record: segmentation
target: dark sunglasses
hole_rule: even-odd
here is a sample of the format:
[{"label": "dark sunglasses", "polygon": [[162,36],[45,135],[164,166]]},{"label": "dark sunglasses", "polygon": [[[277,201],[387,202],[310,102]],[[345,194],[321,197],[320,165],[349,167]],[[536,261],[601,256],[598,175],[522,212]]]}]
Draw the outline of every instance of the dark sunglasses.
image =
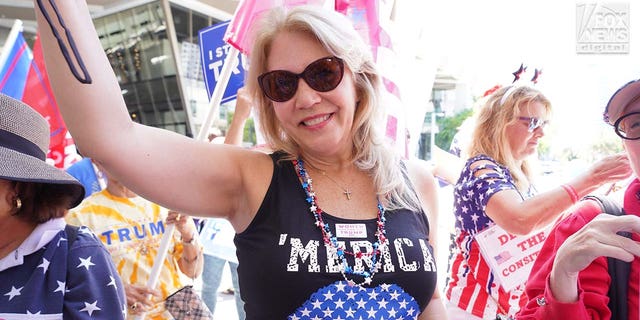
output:
[{"label": "dark sunglasses", "polygon": [[614,124],[615,131],[617,135],[624,139],[629,140],[636,140],[640,139],[640,112],[633,112],[624,115],[617,120]]},{"label": "dark sunglasses", "polygon": [[547,120],[543,120],[538,118],[532,117],[518,117],[519,120],[528,122],[528,132],[532,132],[539,127],[545,128],[544,127],[550,122]]},{"label": "dark sunglasses", "polygon": [[302,73],[297,74],[286,70],[276,70],[264,73],[258,77],[258,83],[264,94],[271,100],[277,102],[284,102],[290,100],[296,93],[300,77],[313,89],[319,92],[327,92],[336,88],[340,83],[344,74],[344,63],[340,58],[334,57],[324,57],[309,64]]}]

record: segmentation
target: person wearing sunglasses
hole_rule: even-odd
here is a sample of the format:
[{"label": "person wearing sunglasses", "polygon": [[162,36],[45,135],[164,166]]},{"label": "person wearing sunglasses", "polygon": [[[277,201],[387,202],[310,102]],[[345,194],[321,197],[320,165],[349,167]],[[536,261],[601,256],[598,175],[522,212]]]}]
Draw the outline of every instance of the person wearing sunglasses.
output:
[{"label": "person wearing sunglasses", "polygon": [[498,280],[506,265],[491,265],[510,258],[514,262],[535,259],[535,255],[522,257],[513,252],[491,251],[481,247],[478,238],[488,237],[485,232],[492,232],[496,238],[503,234],[522,235],[539,234],[540,230],[554,222],[563,212],[582,197],[602,186],[628,177],[631,173],[626,155],[621,154],[606,157],[597,162],[590,168],[567,183],[541,193],[535,189],[529,157],[536,155],[539,140],[543,137],[552,110],[550,101],[537,89],[527,85],[514,85],[500,88],[491,95],[477,114],[471,140],[466,153],[468,157],[454,188],[455,232],[453,250],[449,260],[450,271],[445,290],[449,319],[511,319],[525,303],[524,283],[505,286]]},{"label": "person wearing sunglasses", "polygon": [[[640,171],[640,133],[638,129],[640,109],[640,81],[636,80],[624,85],[613,94],[605,108],[604,119],[607,124],[612,125],[615,132],[620,138],[633,170],[633,179],[625,191],[622,205],[626,215],[616,216],[604,212],[597,203],[591,200],[581,201],[579,205],[572,208],[570,214],[555,226],[540,252],[540,258],[535,264],[526,286],[528,302],[518,315],[518,319],[561,319],[571,315],[571,319],[636,319],[640,318],[638,285],[640,270],[640,246],[637,235],[640,231],[640,182],[638,178]],[[612,306],[609,302],[613,297],[609,294],[610,287],[619,282],[610,275],[607,257],[612,257],[629,263],[627,299]],[[631,237],[624,236],[622,232],[631,232]],[[627,318],[620,312],[626,308]],[[618,313],[617,317],[612,316],[613,309]],[[617,272],[614,277],[621,276]]]},{"label": "person wearing sunglasses", "polygon": [[[287,10],[279,7],[267,13],[252,29],[257,31],[249,59],[251,67],[245,84],[251,95],[270,154],[228,145],[217,145],[193,140],[175,133],[134,123],[130,119],[115,77],[93,28],[86,5],[80,1],[57,1],[55,10],[42,3],[47,12],[55,12],[61,17],[48,19],[37,5],[38,25],[50,79],[63,115],[75,141],[84,152],[101,163],[130,189],[166,207],[200,216],[228,218],[234,228],[240,287],[247,319],[447,319],[436,285],[437,276],[434,255],[437,206],[437,187],[428,167],[412,160],[403,162],[384,137],[384,107],[381,103],[381,78],[369,48],[347,18],[340,13],[313,6],[300,6]],[[70,69],[53,31],[65,28],[87,69],[88,77],[76,78]]]}]

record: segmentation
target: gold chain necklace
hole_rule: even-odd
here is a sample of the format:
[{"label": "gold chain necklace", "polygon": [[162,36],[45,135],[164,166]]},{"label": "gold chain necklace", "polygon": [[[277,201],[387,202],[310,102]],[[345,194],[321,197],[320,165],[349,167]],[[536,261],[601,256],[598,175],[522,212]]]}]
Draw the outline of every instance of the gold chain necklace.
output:
[{"label": "gold chain necklace", "polygon": [[351,198],[351,191],[347,188],[342,187],[340,184],[331,177],[324,171],[323,170],[319,170],[322,174],[322,175],[326,177],[331,181],[337,186],[343,190],[343,194],[346,196],[347,200],[350,200]]},{"label": "gold chain necklace", "polygon": [[325,170],[322,170],[314,166],[307,162],[308,165],[312,168],[318,171],[324,176],[326,177],[337,186],[344,191],[341,193],[343,193],[347,199],[347,200],[351,200],[351,196],[352,192],[351,191],[348,187],[346,188],[345,188],[330,176],[327,174]]}]

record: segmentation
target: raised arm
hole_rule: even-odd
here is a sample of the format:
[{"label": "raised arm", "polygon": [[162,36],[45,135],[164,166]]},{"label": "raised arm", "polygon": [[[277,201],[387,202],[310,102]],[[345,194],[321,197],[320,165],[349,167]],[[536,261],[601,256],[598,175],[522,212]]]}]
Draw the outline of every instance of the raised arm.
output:
[{"label": "raised arm", "polygon": [[[97,160],[127,186],[142,196],[169,208],[192,214],[222,217],[231,216],[240,209],[245,212],[256,212],[269,182],[272,164],[267,155],[230,146],[216,145],[198,141],[169,131],[137,124],[130,119],[119,85],[98,38],[84,0],[34,0],[39,30],[47,69],[57,102],[74,140],[85,155]],[[251,179],[251,183],[243,183]]]},{"label": "raised arm", "polygon": [[457,156],[442,149],[437,146],[433,146],[433,174],[439,178],[443,179],[443,180],[452,185],[455,185],[460,175],[460,173],[464,165],[464,161]]},{"label": "raised arm", "polygon": [[487,201],[486,214],[501,227],[512,234],[527,234],[551,223],[558,218],[563,211],[567,209],[576,201],[582,197],[594,191],[603,185],[628,178],[632,173],[627,156],[623,154],[608,156],[597,162],[588,170],[566,184],[537,195],[524,201],[515,190],[509,190],[498,192]]},{"label": "raised arm", "polygon": [[231,123],[228,129],[226,134],[224,143],[227,144],[236,145],[240,146],[242,144],[244,129],[246,121],[251,115],[252,103],[250,96],[245,87],[238,89],[237,96],[237,100],[234,115]]}]

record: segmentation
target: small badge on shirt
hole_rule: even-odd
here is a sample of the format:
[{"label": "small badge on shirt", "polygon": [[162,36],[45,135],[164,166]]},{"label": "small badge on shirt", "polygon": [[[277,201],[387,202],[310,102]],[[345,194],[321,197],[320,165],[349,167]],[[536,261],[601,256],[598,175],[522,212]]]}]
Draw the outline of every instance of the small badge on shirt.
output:
[{"label": "small badge on shirt", "polygon": [[354,224],[336,224],[336,236],[340,238],[367,238],[367,232],[365,224],[359,223]]}]

